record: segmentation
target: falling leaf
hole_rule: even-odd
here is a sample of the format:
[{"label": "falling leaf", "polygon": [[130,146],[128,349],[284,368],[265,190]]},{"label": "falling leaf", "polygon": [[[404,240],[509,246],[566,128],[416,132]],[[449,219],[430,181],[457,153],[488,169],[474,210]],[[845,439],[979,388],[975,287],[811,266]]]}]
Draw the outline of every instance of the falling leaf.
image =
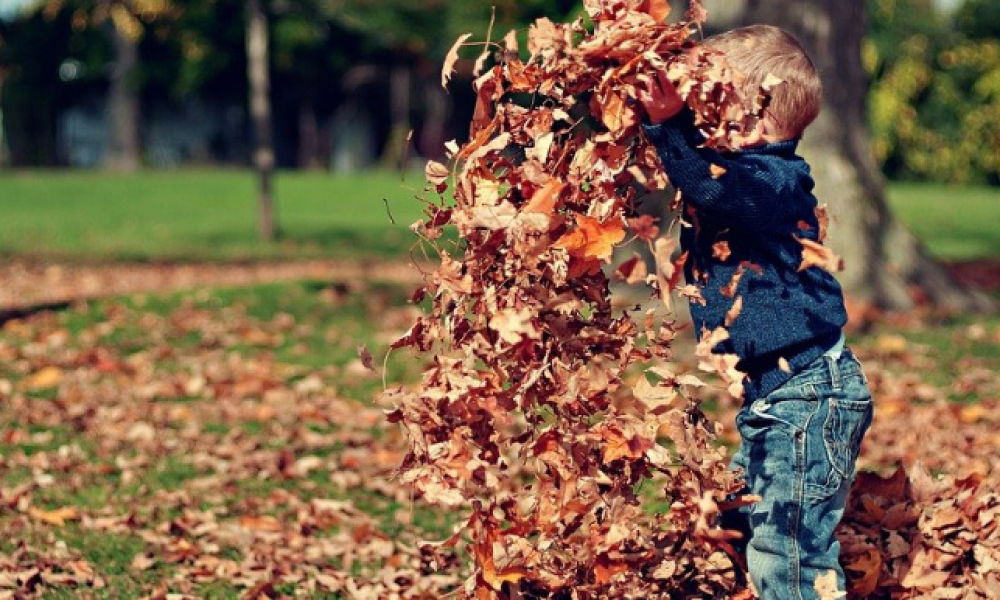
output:
[{"label": "falling leaf", "polygon": [[439,192],[443,192],[447,185],[447,181],[450,174],[446,166],[436,161],[429,160],[425,168],[425,176],[428,182]]},{"label": "falling leaf", "polygon": [[449,50],[445,57],[442,69],[441,80],[441,84],[443,88],[447,89],[449,83],[455,71],[455,65],[459,58],[459,48],[472,36],[471,32],[460,35]]},{"label": "falling leaf", "polygon": [[835,600],[847,596],[846,592],[838,589],[837,573],[832,568],[830,570],[817,576],[814,584],[814,588],[820,600]]},{"label": "falling leaf", "polygon": [[512,308],[506,308],[498,312],[490,318],[490,328],[496,331],[504,341],[510,344],[516,344],[525,336],[530,338],[537,337],[537,332],[532,323],[532,312],[527,308],[519,310]]},{"label": "falling leaf", "polygon": [[649,0],[647,11],[656,23],[663,23],[668,18],[671,11],[671,3],[667,0]]},{"label": "falling leaf", "polygon": [[534,193],[529,201],[522,209],[525,212],[532,212],[550,215],[554,212],[559,199],[559,195],[567,185],[554,177],[547,182]]},{"label": "falling leaf", "polygon": [[734,301],[731,307],[727,312],[724,321],[725,327],[731,327],[743,310],[743,296],[737,296]]},{"label": "falling leaf", "polygon": [[516,56],[519,51],[519,46],[517,38],[517,31],[512,29],[505,35],[503,42],[505,51]]},{"label": "falling leaf", "polygon": [[721,240],[713,244],[713,257],[721,261],[726,261],[731,256],[731,252],[728,241],[724,240]]},{"label": "falling leaf", "polygon": [[770,92],[776,87],[784,82],[784,80],[776,76],[772,73],[768,73],[761,84],[762,89],[766,92]]},{"label": "falling leaf", "polygon": [[829,217],[827,205],[818,205],[814,210],[819,226],[818,239],[820,242],[824,242],[827,238],[827,234],[829,225]]},{"label": "falling leaf", "polygon": [[713,179],[717,179],[726,174],[727,173],[727,169],[721,166],[714,164],[710,164],[710,174]]},{"label": "falling leaf", "polygon": [[620,279],[631,285],[645,281],[647,274],[647,270],[644,259],[637,253],[621,264],[615,271],[616,276]]},{"label": "falling leaf", "polygon": [[655,240],[659,235],[659,228],[656,224],[659,219],[650,215],[644,215],[637,217],[627,219],[629,229],[641,240],[649,242]]},{"label": "falling leaf", "polygon": [[623,240],[625,236],[625,231],[621,221],[613,220],[603,222],[585,215],[576,215],[576,221],[577,227],[561,237],[554,243],[554,247],[565,248],[571,256],[601,260],[610,260],[614,246]]},{"label": "falling leaf", "polygon": [[357,351],[362,364],[365,368],[373,372],[377,372],[373,362],[373,358],[367,347],[363,344],[357,346]]},{"label": "falling leaf", "polygon": [[813,266],[822,268],[832,273],[842,270],[842,261],[830,248],[806,238],[795,236],[797,241],[801,243],[803,247],[803,259],[798,270],[802,271]]}]

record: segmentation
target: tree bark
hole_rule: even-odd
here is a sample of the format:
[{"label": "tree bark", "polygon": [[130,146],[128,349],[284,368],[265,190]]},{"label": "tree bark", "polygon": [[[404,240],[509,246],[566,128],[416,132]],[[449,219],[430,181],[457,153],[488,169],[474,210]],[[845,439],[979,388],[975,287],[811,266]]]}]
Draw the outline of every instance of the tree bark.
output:
[{"label": "tree bark", "polygon": [[303,169],[314,170],[322,167],[323,163],[319,154],[320,138],[320,127],[316,112],[315,99],[314,93],[310,90],[304,93],[299,102],[298,109],[298,140],[297,163],[299,167]]},{"label": "tree bark", "polygon": [[390,73],[390,111],[391,127],[388,139],[384,147],[380,160],[384,168],[405,168],[405,162],[409,149],[411,129],[410,114],[411,73],[409,65],[398,65],[393,67]]},{"label": "tree bark", "polygon": [[275,161],[272,128],[272,108],[270,98],[269,55],[269,41],[267,17],[259,0],[247,0],[247,30],[246,37],[250,96],[249,100],[254,140],[253,164],[259,178],[259,236],[266,241],[273,241],[277,235],[274,213],[272,184]]},{"label": "tree bark", "polygon": [[450,106],[445,92],[433,77],[424,77],[422,85],[424,97],[425,114],[420,140],[419,149],[422,155],[439,160],[444,156],[444,144],[448,139],[446,129]]},{"label": "tree bark", "polygon": [[110,76],[110,85],[107,104],[107,115],[110,131],[110,146],[105,162],[107,168],[114,171],[131,172],[138,170],[140,162],[140,102],[134,79],[139,62],[138,42],[119,30],[112,22],[106,24],[114,48],[115,60]]},{"label": "tree bark", "polygon": [[894,310],[907,310],[926,303],[949,310],[988,310],[996,307],[986,294],[961,287],[939,263],[932,259],[920,242],[893,217],[886,201],[885,181],[872,152],[866,125],[865,106],[867,79],[861,60],[862,39],[865,31],[863,1],[859,0],[748,0],[742,21],[746,23],[767,23],[781,27],[795,35],[811,55],[823,79],[825,107],[817,120],[809,129],[799,149],[812,166],[819,202],[828,204],[831,220],[829,244],[845,259],[846,269],[839,278],[853,302],[862,306]]}]

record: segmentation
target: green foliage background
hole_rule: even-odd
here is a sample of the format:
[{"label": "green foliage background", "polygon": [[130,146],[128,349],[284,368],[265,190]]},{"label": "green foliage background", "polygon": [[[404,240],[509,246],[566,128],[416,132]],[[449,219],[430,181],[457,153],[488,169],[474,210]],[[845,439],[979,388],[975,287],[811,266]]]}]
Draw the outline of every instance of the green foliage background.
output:
[{"label": "green foliage background", "polygon": [[875,151],[889,178],[907,180],[928,180],[957,183],[1000,183],[1000,58],[1000,6],[995,0],[969,0],[952,16],[938,14],[927,0],[873,0],[868,3],[870,32],[864,48],[864,59],[872,80],[869,98],[870,122]]}]

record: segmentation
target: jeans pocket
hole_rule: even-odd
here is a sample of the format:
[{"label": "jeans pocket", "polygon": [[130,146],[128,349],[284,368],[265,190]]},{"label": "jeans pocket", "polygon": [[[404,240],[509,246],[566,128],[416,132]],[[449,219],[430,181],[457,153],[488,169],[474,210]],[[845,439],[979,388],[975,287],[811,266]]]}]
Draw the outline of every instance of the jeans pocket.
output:
[{"label": "jeans pocket", "polygon": [[873,404],[870,396],[862,399],[831,398],[828,402],[828,411],[823,428],[823,442],[831,467],[826,486],[830,494],[836,493],[843,483],[852,479],[854,475],[856,462],[863,437],[870,425],[873,417]]}]

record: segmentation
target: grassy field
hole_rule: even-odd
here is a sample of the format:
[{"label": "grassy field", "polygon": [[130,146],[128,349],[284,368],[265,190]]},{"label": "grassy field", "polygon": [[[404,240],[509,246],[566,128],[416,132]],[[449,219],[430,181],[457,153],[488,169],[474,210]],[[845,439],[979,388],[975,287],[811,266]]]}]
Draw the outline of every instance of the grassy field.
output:
[{"label": "grassy field", "polygon": [[890,186],[889,195],[891,207],[936,256],[950,260],[966,260],[986,258],[1000,258],[1000,205],[1000,188],[966,187],[903,183],[897,183]]},{"label": "grassy field", "polygon": [[78,259],[215,260],[319,257],[398,256],[408,251],[415,238],[406,228],[422,215],[423,205],[416,199],[423,185],[422,174],[376,173],[334,176],[321,173],[281,173],[276,180],[277,220],[283,236],[276,244],[261,244],[256,238],[257,209],[254,180],[249,172],[220,171],[147,172],[128,176],[90,172],[31,171],[0,175],[0,254]]},{"label": "grassy field", "polygon": [[[314,257],[353,258],[364,256],[399,256],[409,252],[415,238],[406,228],[422,214],[422,174],[377,172],[346,175],[319,173],[280,173],[276,185],[276,207],[283,238],[275,244],[261,244],[255,237],[256,208],[253,176],[245,171],[179,171],[117,175],[93,172],[29,171],[0,174],[0,254],[83,260],[129,259],[152,260],[241,260]],[[1000,189],[900,184],[890,187],[891,205],[940,258],[969,259],[1000,256]]]},{"label": "grassy field", "polygon": [[[350,598],[327,583],[331,574],[377,580],[387,571],[411,564],[416,540],[445,538],[458,515],[423,506],[393,475],[405,452],[402,433],[388,423],[376,399],[384,378],[363,367],[357,347],[369,347],[389,386],[414,383],[428,358],[397,351],[383,361],[388,343],[411,326],[417,310],[405,302],[409,289],[357,279],[139,295],[86,302],[9,321],[0,328],[0,521],[0,576],[34,572],[29,596],[46,599],[176,597],[233,600],[244,597]],[[253,259],[322,257],[399,256],[411,242],[406,227],[421,211],[413,198],[422,178],[381,173],[342,177],[317,174],[283,174],[278,183],[280,216],[287,239],[270,247],[255,242],[252,179],[237,172],[189,172],[120,177],[99,174],[34,172],[0,176],[0,255],[30,255],[79,259]],[[960,316],[941,321],[887,322],[852,340],[876,386],[885,419],[876,431],[865,468],[889,469],[900,460],[922,459],[937,472],[953,472],[978,447],[993,454],[995,439],[994,406],[1000,387],[1000,317]],[[893,186],[892,204],[939,255],[956,259],[1000,256],[1000,231],[995,227],[1000,191],[935,187]],[[952,449],[942,442],[905,445],[902,431],[920,431],[925,425],[905,420],[931,408],[959,416],[963,430]],[[667,510],[660,499],[647,503],[648,510]],[[691,351],[680,350],[678,361],[693,360]]]},{"label": "grassy field", "polygon": [[[183,598],[236,600],[257,584],[275,592],[265,597],[350,598],[319,586],[320,574],[345,573],[364,579],[379,579],[381,570],[407,564],[416,540],[445,538],[458,515],[413,502],[393,473],[404,455],[401,431],[386,422],[376,398],[384,380],[361,365],[357,345],[370,346],[380,370],[388,342],[409,327],[416,309],[406,304],[407,289],[358,281],[309,282],[104,299],[10,321],[0,331],[0,494],[9,509],[0,510],[0,556],[15,573],[37,568],[45,575],[32,596],[47,600],[159,597],[156,593],[184,594]],[[883,326],[855,341],[871,377],[886,395],[882,410],[910,406],[912,392],[964,402],[995,395],[1000,364],[1000,317],[961,317],[944,323]],[[398,350],[385,362],[389,386],[416,381],[426,359]],[[920,450],[878,440],[873,447],[889,456],[869,461],[869,467],[890,468],[899,455]],[[652,484],[644,488],[648,511],[668,509]],[[677,363],[692,370],[692,353],[680,352]],[[892,425],[914,413],[897,408]],[[929,457],[948,457],[950,451],[934,448]]]}]

